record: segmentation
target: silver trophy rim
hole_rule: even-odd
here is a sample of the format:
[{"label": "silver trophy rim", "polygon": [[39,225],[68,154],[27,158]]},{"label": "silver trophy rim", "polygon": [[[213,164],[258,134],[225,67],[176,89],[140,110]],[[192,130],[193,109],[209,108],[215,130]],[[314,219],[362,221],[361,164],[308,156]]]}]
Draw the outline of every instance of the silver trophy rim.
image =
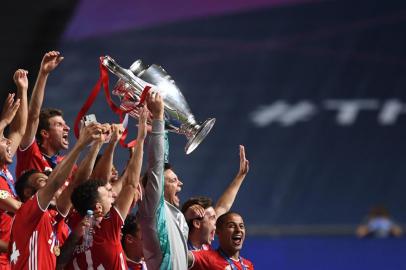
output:
[{"label": "silver trophy rim", "polygon": [[211,130],[215,123],[216,119],[214,118],[209,118],[202,124],[195,136],[194,136],[190,139],[188,141],[185,147],[185,151],[187,155],[194,151],[205,138]]}]

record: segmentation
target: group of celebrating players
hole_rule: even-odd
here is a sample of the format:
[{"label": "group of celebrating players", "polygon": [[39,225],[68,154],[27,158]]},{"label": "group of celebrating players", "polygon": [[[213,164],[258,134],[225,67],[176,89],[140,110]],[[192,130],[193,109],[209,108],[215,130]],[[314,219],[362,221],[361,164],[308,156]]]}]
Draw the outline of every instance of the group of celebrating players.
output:
[{"label": "group of celebrating players", "polygon": [[[103,124],[95,122],[83,126],[74,147],[69,147],[69,126],[65,123],[61,109],[42,108],[47,78],[64,59],[58,51],[50,51],[44,55],[31,97],[28,102],[28,71],[21,69],[16,71],[13,78],[17,89],[16,94],[9,94],[3,106],[0,122],[0,167],[0,269],[95,269],[99,270],[120,269],[180,269],[253,269],[253,263],[240,256],[245,237],[244,221],[240,214],[230,211],[239,189],[249,170],[249,163],[245,156],[245,149],[240,145],[240,165],[237,174],[214,205],[209,197],[201,196],[190,198],[181,207],[178,195],[183,185],[167,160],[168,152],[164,127],[164,102],[160,94],[152,89],[149,93],[144,104],[139,111],[138,130],[135,146],[131,149],[126,167],[122,173],[117,172],[113,164],[115,150],[124,131],[122,124]],[[142,174],[144,143],[147,148],[147,170]],[[17,154],[15,180],[8,168]],[[217,234],[219,247],[215,248],[211,245]],[[93,211],[93,218],[88,217],[88,209]],[[60,155],[60,151],[67,151],[65,156]],[[7,126],[7,138],[3,135]],[[144,142],[148,136],[148,144]],[[84,156],[79,160],[80,153]]]}]

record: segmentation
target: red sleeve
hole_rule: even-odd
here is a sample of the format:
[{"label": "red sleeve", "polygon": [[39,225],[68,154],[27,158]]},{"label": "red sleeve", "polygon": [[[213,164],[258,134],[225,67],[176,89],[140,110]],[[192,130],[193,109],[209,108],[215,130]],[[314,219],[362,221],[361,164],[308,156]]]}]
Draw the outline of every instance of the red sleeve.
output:
[{"label": "red sleeve", "polygon": [[247,260],[248,259],[243,258],[243,264],[247,266],[248,268],[248,270],[253,270],[254,268],[254,267],[251,261]]},{"label": "red sleeve", "polygon": [[108,240],[115,241],[120,241],[121,239],[121,227],[123,226],[124,222],[121,216],[114,206],[111,209],[110,213],[110,217],[106,219],[103,219],[101,226],[103,230],[104,237]]},{"label": "red sleeve", "polygon": [[23,231],[34,231],[34,230],[41,219],[44,213],[44,211],[40,208],[37,197],[37,192],[33,197],[24,203],[16,213],[15,219],[14,223],[22,227],[19,227],[25,230]]},{"label": "red sleeve", "polygon": [[194,270],[207,269],[211,269],[212,267],[211,261],[210,258],[210,251],[198,250],[196,251],[192,251],[192,254],[194,258],[194,261],[192,267],[188,269]]},{"label": "red sleeve", "polygon": [[18,179],[21,175],[23,173],[28,170],[33,169],[40,170],[38,171],[43,171],[44,169],[44,163],[42,155],[38,146],[37,142],[34,140],[32,144],[25,149],[21,150],[18,146],[17,153],[16,178]]},{"label": "red sleeve", "polygon": [[57,227],[57,237],[59,241],[59,244],[62,246],[68,237],[70,233],[68,225],[66,224],[64,220],[62,220],[58,222]]},{"label": "red sleeve", "polygon": [[74,230],[76,227],[81,221],[83,219],[76,210],[72,209],[68,215],[65,220],[66,224],[68,225],[71,230]]},{"label": "red sleeve", "polygon": [[252,263],[250,261],[250,265],[251,269],[254,269],[254,267]]}]

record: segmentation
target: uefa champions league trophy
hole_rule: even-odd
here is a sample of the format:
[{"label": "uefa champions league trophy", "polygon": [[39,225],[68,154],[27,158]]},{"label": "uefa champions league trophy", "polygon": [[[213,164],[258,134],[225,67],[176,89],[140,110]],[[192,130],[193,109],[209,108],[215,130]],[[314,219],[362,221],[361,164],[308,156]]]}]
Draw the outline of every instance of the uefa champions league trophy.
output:
[{"label": "uefa champions league trophy", "polygon": [[171,132],[185,135],[188,141],[185,148],[186,154],[190,154],[204,139],[210,131],[215,122],[215,118],[210,118],[202,123],[197,123],[183,95],[169,74],[160,66],[154,64],[148,67],[143,64],[141,60],[135,61],[129,69],[122,68],[114,59],[109,56],[102,57],[102,64],[106,67],[119,78],[112,92],[116,95],[120,97],[121,101],[120,108],[125,111],[130,111],[129,114],[133,117],[138,118],[139,109],[137,106],[140,100],[141,94],[146,86],[150,86],[162,96],[165,106],[165,129]]}]

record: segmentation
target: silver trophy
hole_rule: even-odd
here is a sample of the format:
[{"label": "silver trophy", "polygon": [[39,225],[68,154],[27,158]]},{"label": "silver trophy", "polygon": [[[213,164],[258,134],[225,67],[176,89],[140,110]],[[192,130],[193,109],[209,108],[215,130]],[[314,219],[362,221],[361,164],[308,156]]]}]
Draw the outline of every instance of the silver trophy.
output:
[{"label": "silver trophy", "polygon": [[149,86],[160,94],[164,100],[165,108],[165,129],[171,132],[185,135],[188,141],[185,148],[186,154],[190,154],[204,139],[210,131],[215,122],[215,118],[210,118],[202,123],[197,123],[184,97],[172,78],[162,67],[154,64],[148,67],[143,64],[141,60],[135,61],[129,69],[122,68],[114,59],[109,56],[102,57],[102,64],[106,67],[119,78],[112,92],[115,95],[119,96],[121,100],[120,108],[125,111],[129,111],[129,114],[133,117],[138,118],[139,112],[138,104],[142,93],[145,87]]}]

